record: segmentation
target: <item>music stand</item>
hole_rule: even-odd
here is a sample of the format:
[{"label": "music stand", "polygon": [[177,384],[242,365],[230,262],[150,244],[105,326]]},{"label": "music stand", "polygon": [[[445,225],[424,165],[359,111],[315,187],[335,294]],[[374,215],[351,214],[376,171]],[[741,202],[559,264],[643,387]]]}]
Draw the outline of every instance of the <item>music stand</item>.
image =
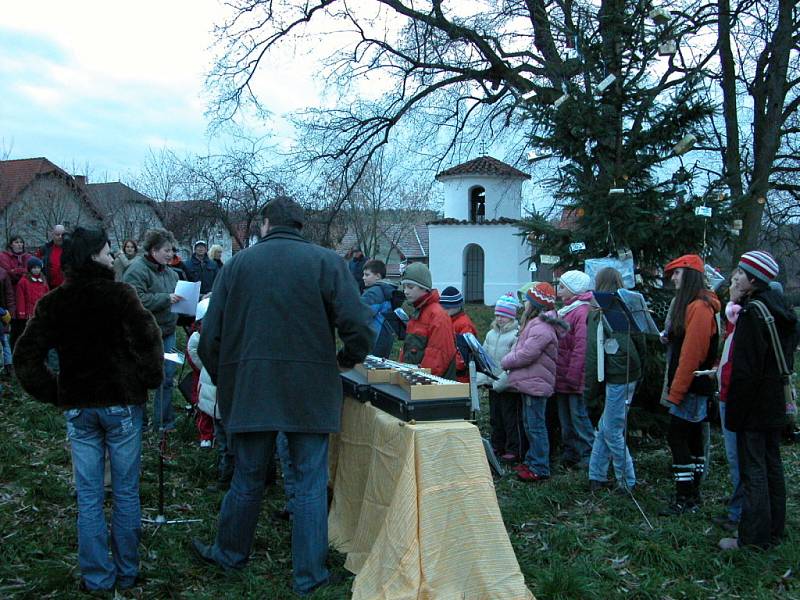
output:
[{"label": "music stand", "polygon": [[164,454],[166,450],[167,438],[167,432],[164,428],[160,429],[161,437],[159,444],[159,463],[158,470],[159,490],[158,513],[155,519],[142,518],[142,522],[155,525],[157,530],[162,525],[167,525],[185,523],[200,522],[203,520],[198,518],[192,519],[167,519],[165,515],[164,504]]}]

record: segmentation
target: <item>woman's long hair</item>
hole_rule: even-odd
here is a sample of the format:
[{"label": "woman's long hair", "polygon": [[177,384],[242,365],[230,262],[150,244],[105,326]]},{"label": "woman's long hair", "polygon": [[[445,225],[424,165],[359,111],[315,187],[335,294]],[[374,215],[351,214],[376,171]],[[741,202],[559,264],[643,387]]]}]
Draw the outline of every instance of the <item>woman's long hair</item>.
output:
[{"label": "woman's long hair", "polygon": [[612,293],[624,287],[621,275],[618,270],[612,267],[606,267],[597,272],[595,276],[595,291],[603,293]]},{"label": "woman's long hair", "polygon": [[519,331],[522,332],[527,324],[535,318],[541,313],[541,308],[528,300],[527,305],[523,314],[520,321]]},{"label": "woman's long hair", "polygon": [[686,310],[689,304],[695,300],[702,297],[702,293],[705,289],[705,284],[704,275],[697,271],[685,267],[681,276],[681,286],[677,291],[671,317],[670,334],[677,337],[682,337],[685,333],[685,320]]}]

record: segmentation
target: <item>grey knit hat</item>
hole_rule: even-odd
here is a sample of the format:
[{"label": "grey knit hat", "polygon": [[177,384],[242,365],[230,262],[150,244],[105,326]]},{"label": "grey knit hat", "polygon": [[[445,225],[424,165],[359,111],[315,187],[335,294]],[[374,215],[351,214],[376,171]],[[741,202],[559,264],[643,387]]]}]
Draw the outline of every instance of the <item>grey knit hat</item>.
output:
[{"label": "grey knit hat", "polygon": [[401,278],[401,284],[412,284],[430,291],[432,288],[432,279],[431,274],[427,266],[420,262],[416,262],[407,266]]}]

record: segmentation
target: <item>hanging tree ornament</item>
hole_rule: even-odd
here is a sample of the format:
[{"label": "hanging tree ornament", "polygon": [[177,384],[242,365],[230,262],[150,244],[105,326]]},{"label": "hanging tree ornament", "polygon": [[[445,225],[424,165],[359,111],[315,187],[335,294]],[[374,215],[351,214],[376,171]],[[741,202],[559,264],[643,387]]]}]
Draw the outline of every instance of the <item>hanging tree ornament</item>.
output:
[{"label": "hanging tree ornament", "polygon": [[677,42],[670,40],[659,45],[658,50],[658,54],[661,56],[671,56],[677,53]]},{"label": "hanging tree ornament", "polygon": [[666,9],[662,8],[655,8],[650,11],[649,16],[651,20],[655,23],[659,25],[663,25],[669,22],[671,17],[669,13]]},{"label": "hanging tree ornament", "polygon": [[616,76],[612,73],[602,80],[597,86],[597,90],[601,92],[601,93],[605,91],[608,87],[612,85],[616,79]]},{"label": "hanging tree ornament", "polygon": [[673,148],[673,152],[675,156],[680,156],[691,150],[695,143],[696,143],[697,139],[693,134],[686,134]]}]

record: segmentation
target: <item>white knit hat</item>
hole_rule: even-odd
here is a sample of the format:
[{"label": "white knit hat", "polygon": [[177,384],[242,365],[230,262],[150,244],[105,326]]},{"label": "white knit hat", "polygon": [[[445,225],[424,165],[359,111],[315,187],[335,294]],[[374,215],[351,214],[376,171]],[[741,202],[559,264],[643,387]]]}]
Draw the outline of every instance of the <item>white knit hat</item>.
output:
[{"label": "white knit hat", "polygon": [[575,270],[570,270],[561,275],[559,279],[559,283],[568,289],[573,294],[577,295],[589,291],[592,281],[590,276],[583,272]]}]

